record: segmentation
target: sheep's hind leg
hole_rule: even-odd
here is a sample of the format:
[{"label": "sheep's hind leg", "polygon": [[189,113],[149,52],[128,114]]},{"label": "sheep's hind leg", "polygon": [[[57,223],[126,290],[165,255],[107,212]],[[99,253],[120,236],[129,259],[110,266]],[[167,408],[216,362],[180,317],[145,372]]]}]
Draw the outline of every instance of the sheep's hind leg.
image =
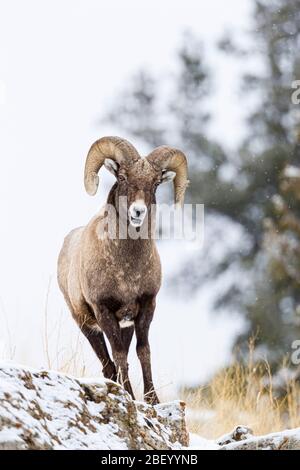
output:
[{"label": "sheep's hind leg", "polygon": [[102,331],[94,329],[87,325],[82,325],[81,330],[84,334],[90,343],[94,351],[101,362],[103,367],[102,372],[105,378],[112,380],[116,382],[117,380],[117,374],[115,366],[113,362],[110,357]]}]

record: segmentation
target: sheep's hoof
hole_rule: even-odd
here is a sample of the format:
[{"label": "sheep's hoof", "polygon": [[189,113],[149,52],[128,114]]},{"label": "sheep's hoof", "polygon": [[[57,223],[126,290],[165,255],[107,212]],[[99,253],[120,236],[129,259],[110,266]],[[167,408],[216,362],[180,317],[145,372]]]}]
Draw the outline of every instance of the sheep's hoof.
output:
[{"label": "sheep's hoof", "polygon": [[114,364],[113,363],[105,366],[102,370],[102,372],[105,378],[109,379],[115,382],[117,382],[117,374],[116,369]]},{"label": "sheep's hoof", "polygon": [[144,396],[145,401],[149,404],[152,405],[156,405],[160,403],[158,398],[155,392],[150,392]]}]

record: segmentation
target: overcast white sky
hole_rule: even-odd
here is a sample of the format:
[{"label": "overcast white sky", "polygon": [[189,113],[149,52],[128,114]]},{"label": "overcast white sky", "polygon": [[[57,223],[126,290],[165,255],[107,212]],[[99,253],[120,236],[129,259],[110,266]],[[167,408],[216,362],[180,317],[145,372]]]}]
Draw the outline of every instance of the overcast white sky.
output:
[{"label": "overcast white sky", "polygon": [[[217,71],[215,98],[215,125],[212,131],[222,137],[228,146],[234,145],[242,132],[236,88],[238,65],[230,59],[220,57],[213,52],[213,45],[225,30],[235,30],[238,35],[249,23],[249,1],[232,0],[222,1],[176,0],[152,1],[50,0],[0,1],[0,295],[0,336],[8,343],[8,328],[10,332],[10,344],[15,347],[15,360],[39,366],[45,363],[43,340],[45,299],[49,277],[53,278],[50,291],[48,311],[49,323],[57,324],[57,318],[63,318],[59,340],[67,346],[77,334],[56,285],[55,276],[57,254],[64,236],[72,228],[87,222],[104,200],[104,190],[93,200],[83,192],[82,173],[85,156],[90,145],[97,137],[117,132],[113,127],[95,125],[97,118],[104,113],[108,103],[137,69],[146,66],[156,74],[174,72],[176,64],[175,52],[180,44],[183,31],[189,30],[197,34],[208,47],[210,67]],[[187,307],[184,301],[172,299],[162,290],[152,332],[153,355],[157,380],[164,386],[171,381],[197,382],[228,357],[233,332],[240,326],[235,318],[211,317],[208,299],[196,297]],[[161,247],[166,272],[173,270],[170,247]]]}]

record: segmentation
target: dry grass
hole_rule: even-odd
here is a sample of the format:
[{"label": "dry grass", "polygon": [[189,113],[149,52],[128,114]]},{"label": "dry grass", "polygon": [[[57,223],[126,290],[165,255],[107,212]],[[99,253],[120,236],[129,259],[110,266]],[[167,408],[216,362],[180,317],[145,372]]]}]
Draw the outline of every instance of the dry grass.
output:
[{"label": "dry grass", "polygon": [[207,438],[216,438],[228,432],[237,425],[242,424],[250,426],[256,435],[269,433],[300,426],[300,387],[295,381],[287,378],[285,383],[286,393],[280,394],[274,390],[272,377],[269,366],[266,362],[255,367],[250,360],[247,366],[237,362],[231,366],[219,372],[206,387],[201,387],[194,391],[185,392],[183,396],[188,408],[187,417],[190,431]]}]

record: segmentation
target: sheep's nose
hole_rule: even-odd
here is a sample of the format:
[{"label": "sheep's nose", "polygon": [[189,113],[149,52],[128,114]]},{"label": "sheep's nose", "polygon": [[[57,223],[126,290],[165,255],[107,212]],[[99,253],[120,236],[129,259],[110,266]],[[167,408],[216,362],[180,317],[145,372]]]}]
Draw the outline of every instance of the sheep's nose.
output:
[{"label": "sheep's nose", "polygon": [[129,217],[131,225],[135,226],[136,227],[140,227],[142,224],[146,216],[147,210],[147,208],[145,204],[135,202],[130,205],[129,210]]},{"label": "sheep's nose", "polygon": [[140,207],[138,208],[134,208],[136,216],[139,217],[144,214],[145,210],[145,208],[144,207]]},{"label": "sheep's nose", "polygon": [[134,223],[142,222],[143,221],[145,217],[147,212],[147,208],[145,204],[143,203],[133,202],[129,208],[129,214],[131,218],[135,219]]}]

